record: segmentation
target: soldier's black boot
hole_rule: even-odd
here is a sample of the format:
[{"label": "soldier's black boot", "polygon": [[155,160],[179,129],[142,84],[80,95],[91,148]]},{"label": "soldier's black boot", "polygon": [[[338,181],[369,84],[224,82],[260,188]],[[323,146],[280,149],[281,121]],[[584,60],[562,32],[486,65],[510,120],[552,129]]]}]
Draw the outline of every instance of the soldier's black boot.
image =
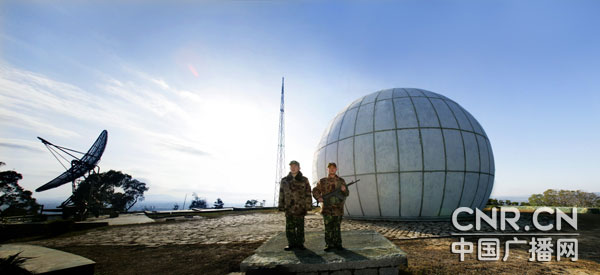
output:
[{"label": "soldier's black boot", "polygon": [[306,247],[302,244],[299,245],[295,247],[299,250],[306,250]]},{"label": "soldier's black boot", "polygon": [[294,249],[294,246],[289,245],[285,247],[284,250],[286,251],[290,251]]},{"label": "soldier's black boot", "polygon": [[324,251],[329,252],[331,252],[335,250],[335,248],[333,247],[326,247],[324,250]]}]

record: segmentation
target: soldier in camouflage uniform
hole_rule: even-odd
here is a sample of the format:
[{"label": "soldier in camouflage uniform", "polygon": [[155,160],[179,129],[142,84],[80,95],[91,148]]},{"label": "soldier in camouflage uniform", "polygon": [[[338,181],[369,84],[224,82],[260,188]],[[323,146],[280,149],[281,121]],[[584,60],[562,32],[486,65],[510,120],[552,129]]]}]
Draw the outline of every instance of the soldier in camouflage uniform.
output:
[{"label": "soldier in camouflage uniform", "polygon": [[304,251],[304,217],[308,210],[312,209],[312,203],[310,183],[306,177],[304,177],[300,171],[300,165],[296,160],[290,162],[290,172],[286,177],[282,178],[280,185],[279,200],[279,211],[285,211],[286,221],[286,235],[289,245],[284,249],[286,250],[299,249]]},{"label": "soldier in camouflage uniform", "polygon": [[336,175],[337,169],[337,165],[334,163],[328,163],[328,177],[322,178],[313,189],[313,195],[316,200],[322,203],[322,214],[324,219],[325,229],[325,238],[326,246],[325,251],[331,251],[335,249],[343,249],[340,229],[343,213],[344,204],[345,200],[341,200],[334,196],[330,197],[325,202],[322,196],[339,188],[343,195],[347,197],[349,192],[344,179],[341,178]]}]

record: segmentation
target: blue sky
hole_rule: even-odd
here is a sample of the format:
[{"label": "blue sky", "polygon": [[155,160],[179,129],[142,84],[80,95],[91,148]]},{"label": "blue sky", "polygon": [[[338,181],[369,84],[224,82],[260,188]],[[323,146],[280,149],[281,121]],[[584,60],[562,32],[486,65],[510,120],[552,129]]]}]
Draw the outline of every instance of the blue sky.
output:
[{"label": "blue sky", "polygon": [[[495,156],[496,180],[492,196],[524,196],[551,188],[600,191],[596,172],[599,166],[600,114],[600,67],[599,2],[595,1],[281,1],[87,1],[3,1],[0,5],[0,159],[24,175],[21,185],[31,191],[60,173],[62,168],[35,137],[39,135],[57,144],[85,151],[103,128],[109,131],[108,145],[100,169],[117,169],[149,183],[149,195],[181,197],[195,192],[211,201],[220,196],[226,202],[243,202],[249,198],[271,200],[273,196],[280,83],[282,75],[286,77],[286,158],[300,161],[304,174],[311,175],[313,152],[324,129],[337,112],[358,97],[384,88],[415,87],[440,93],[458,102],[478,119],[489,136]],[[39,198],[66,198],[71,191],[68,185],[33,195]]]}]

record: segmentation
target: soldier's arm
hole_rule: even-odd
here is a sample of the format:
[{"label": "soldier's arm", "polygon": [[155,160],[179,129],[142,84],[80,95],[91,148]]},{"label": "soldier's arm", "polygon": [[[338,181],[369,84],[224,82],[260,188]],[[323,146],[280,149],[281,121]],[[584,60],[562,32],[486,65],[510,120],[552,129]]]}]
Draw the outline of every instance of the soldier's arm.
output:
[{"label": "soldier's arm", "polygon": [[342,180],[341,185],[345,187],[344,190],[343,192],[342,190],[342,194],[347,197],[348,195],[349,197],[349,190],[344,179],[340,179]]},{"label": "soldier's arm", "polygon": [[320,180],[314,188],[313,187],[312,193],[314,198],[318,201],[321,199],[322,199],[322,195],[320,187]]},{"label": "soldier's arm", "polygon": [[309,211],[312,207],[312,200],[310,184],[308,180],[309,179],[306,179],[305,184],[305,193],[306,209],[309,209]]},{"label": "soldier's arm", "polygon": [[283,181],[280,182],[279,198],[278,209],[279,211],[283,211],[285,207],[285,201],[283,187]]}]

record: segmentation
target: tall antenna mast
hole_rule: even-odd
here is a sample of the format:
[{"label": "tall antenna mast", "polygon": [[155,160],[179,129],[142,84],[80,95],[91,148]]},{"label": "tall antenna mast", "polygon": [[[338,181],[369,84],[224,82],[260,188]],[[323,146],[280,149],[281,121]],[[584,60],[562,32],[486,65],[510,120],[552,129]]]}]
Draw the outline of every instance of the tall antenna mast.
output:
[{"label": "tall antenna mast", "polygon": [[283,176],[285,172],[285,134],[284,127],[285,129],[284,108],[284,77],[282,77],[281,98],[280,107],[279,128],[278,141],[277,154],[276,175],[274,195],[274,206],[277,206],[278,202],[279,188],[280,181]]}]

